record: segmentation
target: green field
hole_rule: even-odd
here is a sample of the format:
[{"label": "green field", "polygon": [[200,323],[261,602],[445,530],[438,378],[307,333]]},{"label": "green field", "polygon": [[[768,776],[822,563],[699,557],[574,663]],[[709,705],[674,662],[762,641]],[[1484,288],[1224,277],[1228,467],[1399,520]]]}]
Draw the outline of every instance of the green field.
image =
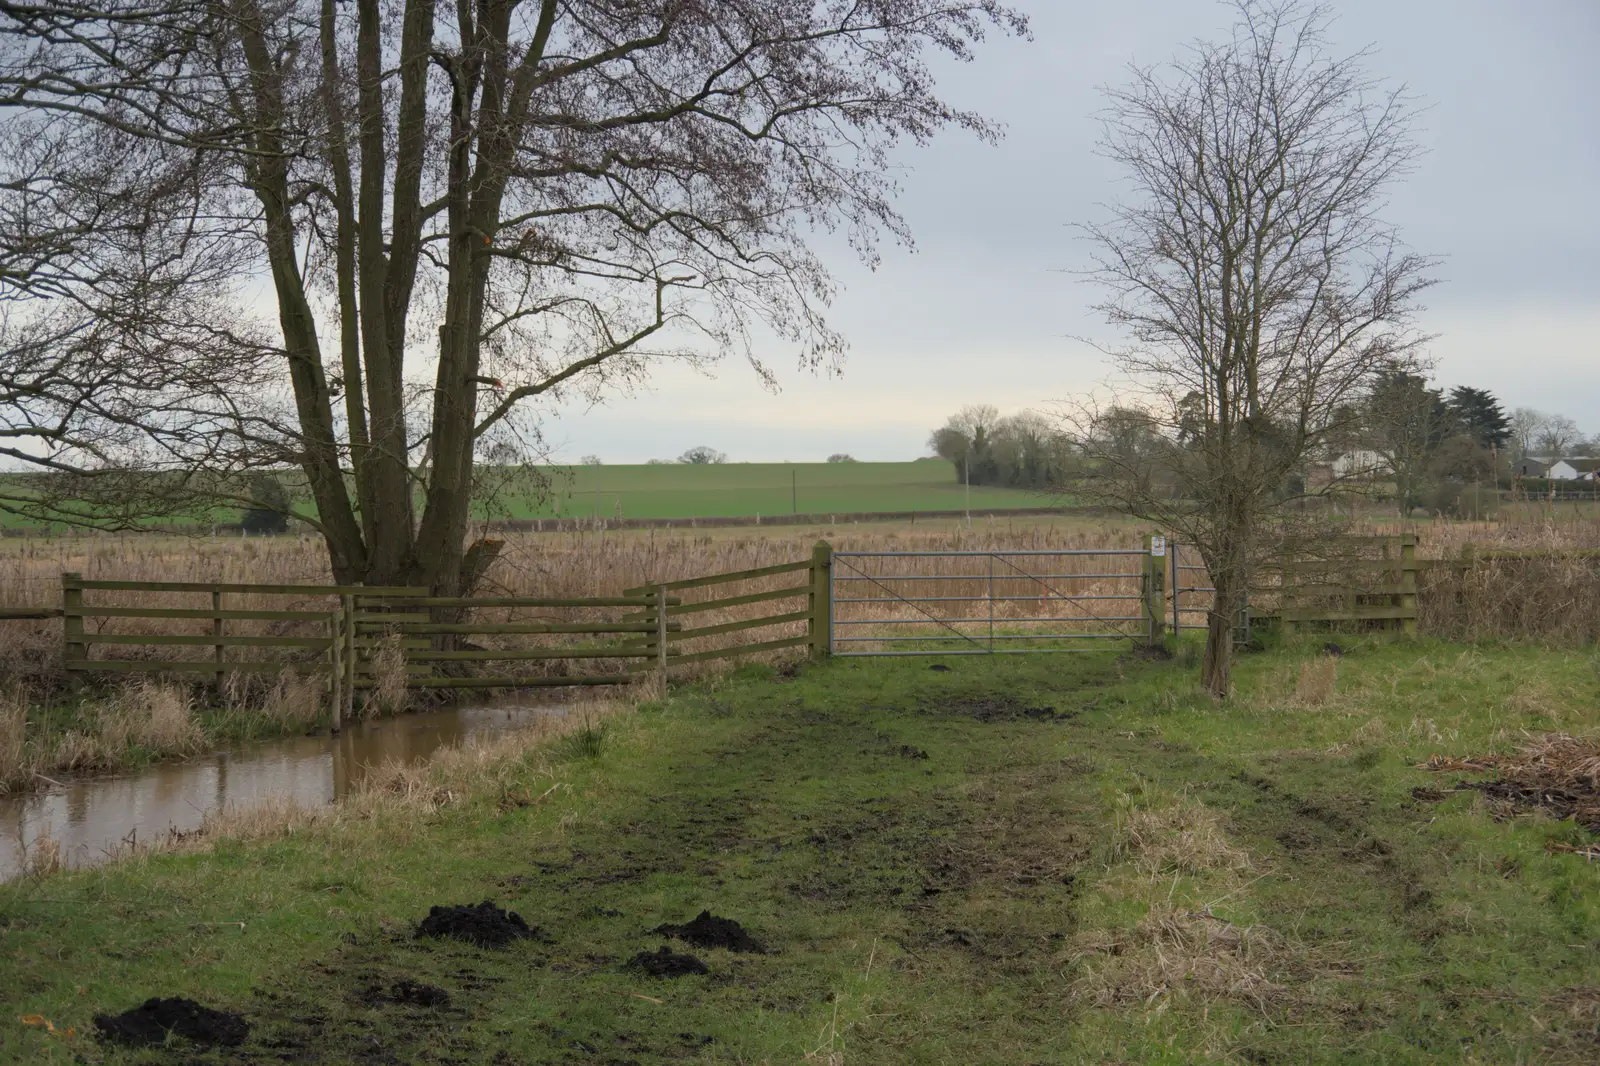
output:
[{"label": "green field", "polygon": [[[513,517],[592,517],[665,518],[873,512],[958,510],[967,507],[967,489],[958,482],[954,465],[940,459],[913,462],[770,464],[564,466],[549,468],[551,499],[507,500],[503,511]],[[1026,490],[976,486],[970,489],[970,506],[976,510],[1051,506],[1059,500]]]},{"label": "green field", "polygon": [[[969,490],[958,481],[953,463],[931,458],[914,462],[854,463],[559,466],[536,468],[533,474],[480,470],[483,491],[474,510],[479,518],[603,517],[652,518],[733,517],[874,512],[978,511],[1057,506],[1062,498],[1020,489],[974,486]],[[313,513],[298,472],[283,477],[301,510]],[[241,512],[235,508],[215,508],[208,521],[224,524],[238,523]],[[46,528],[15,515],[0,513],[0,526]],[[198,520],[192,516],[177,516],[156,525],[190,525]]]}]

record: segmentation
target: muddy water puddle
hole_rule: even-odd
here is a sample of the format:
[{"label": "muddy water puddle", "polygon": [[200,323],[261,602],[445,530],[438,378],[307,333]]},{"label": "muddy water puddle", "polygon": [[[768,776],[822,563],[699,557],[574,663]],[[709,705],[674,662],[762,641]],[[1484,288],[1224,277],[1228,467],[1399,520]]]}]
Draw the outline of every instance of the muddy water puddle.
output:
[{"label": "muddy water puddle", "polygon": [[16,876],[37,839],[47,836],[58,842],[64,863],[74,867],[93,866],[129,846],[198,827],[206,814],[227,807],[250,807],[270,799],[289,799],[305,804],[331,803],[341,798],[377,766],[421,761],[439,750],[514,730],[542,715],[565,715],[565,703],[524,700],[492,704],[466,705],[348,726],[342,733],[285,738],[179,762],[158,764],[124,776],[63,779],[60,789],[0,798],[0,881]]}]

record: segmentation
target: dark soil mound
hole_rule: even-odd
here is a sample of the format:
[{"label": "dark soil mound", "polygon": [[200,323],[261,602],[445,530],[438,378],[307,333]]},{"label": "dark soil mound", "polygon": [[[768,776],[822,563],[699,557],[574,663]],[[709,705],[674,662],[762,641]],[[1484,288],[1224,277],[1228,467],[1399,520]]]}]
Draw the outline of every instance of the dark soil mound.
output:
[{"label": "dark soil mound", "polygon": [[927,760],[929,757],[925,750],[909,745],[903,745],[898,748],[898,753],[901,757],[916,760]]},{"label": "dark soil mound", "polygon": [[1140,660],[1157,661],[1171,661],[1174,657],[1174,653],[1162,644],[1141,644],[1135,646],[1131,653],[1133,658]]},{"label": "dark soil mound", "polygon": [[736,921],[712,915],[708,910],[703,910],[696,918],[684,925],[664,924],[652,931],[657,934],[674,938],[705,948],[723,948],[731,951],[755,953],[765,953],[766,947],[755,939]]},{"label": "dark soil mound", "polygon": [[1341,657],[1345,655],[1345,649],[1339,644],[1335,642],[1328,642],[1323,645],[1322,650],[1323,654],[1335,657]]},{"label": "dark soil mound", "polygon": [[390,986],[388,997],[392,1002],[422,1007],[439,1007],[448,1005],[450,1000],[449,994],[443,989],[429,984],[403,979]]},{"label": "dark soil mound", "polygon": [[479,905],[433,906],[419,925],[416,934],[418,938],[424,937],[451,938],[471,943],[479,947],[502,947],[516,940],[537,937],[537,930],[530,927],[516,912],[508,912],[486,899]]},{"label": "dark soil mound", "polygon": [[641,970],[651,976],[670,978],[691,975],[703,975],[709,973],[709,968],[700,960],[692,955],[673,953],[668,946],[662,946],[656,953],[643,952],[635,956],[628,964],[630,968]]},{"label": "dark soil mound", "polygon": [[947,665],[935,663],[929,666],[928,669],[934,672],[948,672],[952,669]]},{"label": "dark soil mound", "polygon": [[171,1032],[198,1044],[236,1046],[244,1042],[251,1025],[239,1014],[211,1009],[185,998],[150,998],[138,1007],[116,1015],[97,1014],[93,1020],[103,1038],[109,1041],[134,1046],[163,1044]]}]

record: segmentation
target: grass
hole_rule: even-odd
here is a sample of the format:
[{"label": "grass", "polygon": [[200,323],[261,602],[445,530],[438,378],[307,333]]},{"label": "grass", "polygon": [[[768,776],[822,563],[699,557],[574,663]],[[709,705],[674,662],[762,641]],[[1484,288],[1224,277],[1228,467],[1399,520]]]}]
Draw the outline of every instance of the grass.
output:
[{"label": "grass", "polygon": [[509,517],[597,517],[668,518],[950,510],[985,509],[1047,507],[1061,504],[1059,496],[992,486],[962,486],[956,467],[943,459],[893,463],[744,463],[693,465],[629,465],[549,468],[550,498],[542,501],[509,497],[502,512]]},{"label": "grass", "polygon": [[[786,676],[758,666],[619,712],[574,714],[566,738],[514,738],[383,777],[344,808],[231,815],[186,854],[148,854],[96,872],[48,874],[0,887],[0,1061],[233,1062],[219,1053],[118,1051],[84,1036],[96,1011],[127,1009],[149,995],[184,995],[248,1014],[256,1027],[246,1051],[307,1062],[1003,1064],[1102,1062],[1589,1063],[1600,1049],[1600,868],[1563,849],[1587,846],[1588,831],[1450,784],[1493,777],[1492,769],[1420,770],[1432,756],[1506,760],[1547,732],[1593,738],[1600,725],[1595,654],[1438,643],[1358,643],[1334,661],[1310,643],[1245,657],[1235,703],[1218,707],[1196,693],[1190,654],[1159,663],[1096,655],[954,660],[940,673],[924,659],[836,661]],[[663,942],[648,931],[705,909],[739,920],[774,950],[762,956],[697,949],[711,975],[652,981],[623,964]],[[496,952],[411,936],[430,905],[487,899],[515,909],[546,935]],[[406,978],[446,988],[449,1008],[403,1008],[370,993]],[[58,1033],[14,1020],[37,1013]]]},{"label": "grass", "polygon": [[[479,518],[580,517],[672,518],[947,510],[1030,508],[1060,506],[1060,495],[989,486],[964,487],[952,462],[927,459],[910,462],[844,463],[754,463],[536,467],[531,477],[525,472],[485,470],[482,478],[484,495],[475,510]],[[199,517],[183,514],[156,524],[237,523],[243,511],[219,506]],[[289,478],[298,508],[314,515],[315,509],[297,476]],[[43,528],[18,516],[0,513],[0,527]]]}]

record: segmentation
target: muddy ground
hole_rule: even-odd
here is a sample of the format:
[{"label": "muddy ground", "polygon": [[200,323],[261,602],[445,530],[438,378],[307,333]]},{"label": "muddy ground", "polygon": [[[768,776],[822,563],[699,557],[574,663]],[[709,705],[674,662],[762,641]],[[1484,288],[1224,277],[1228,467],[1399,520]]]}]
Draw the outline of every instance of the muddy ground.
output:
[{"label": "muddy ground", "polygon": [[[1227,744],[1208,749],[1125,722],[1132,710],[1120,682],[1174,663],[1097,661],[1052,668],[1001,691],[966,664],[938,672],[919,666],[904,693],[786,681],[745,696],[717,694],[637,747],[552,773],[573,785],[563,806],[486,807],[429,840],[427,862],[406,867],[432,894],[397,915],[385,905],[386,880],[368,877],[365,917],[341,919],[310,965],[278,965],[265,953],[248,999],[205,1004],[235,1013],[250,1029],[238,1045],[174,1038],[168,1048],[122,1051],[107,1043],[105,1062],[627,1066],[794,1061],[869,1063],[1069,1063],[1111,1016],[1091,1014],[1082,941],[1091,926],[1135,921],[1107,910],[1105,882],[1115,859],[1111,798],[1153,783],[1207,805],[1253,864],[1237,885],[1264,946],[1258,983],[1156,1011],[1120,985],[1104,995],[1130,1018],[1129,1042],[1164,1020],[1196,1028],[1219,1018],[1219,1061],[1271,1064],[1322,1060],[1311,1049],[1344,1049],[1327,1061],[1458,1062],[1465,1042],[1490,1063],[1534,1011],[1543,1026],[1520,1043],[1536,1062],[1600,1061],[1600,1006],[1589,1012],[1587,962],[1555,953],[1538,989],[1509,989],[1484,975],[1482,923],[1449,894],[1457,856],[1424,843],[1435,797],[1404,791],[1381,793],[1367,754],[1308,757],[1290,748],[1249,759]],[[139,989],[101,1011],[123,1010],[164,989]],[[1517,890],[1512,864],[1490,875],[1505,892]],[[1161,895],[1177,892],[1178,876],[1161,873]]]}]

